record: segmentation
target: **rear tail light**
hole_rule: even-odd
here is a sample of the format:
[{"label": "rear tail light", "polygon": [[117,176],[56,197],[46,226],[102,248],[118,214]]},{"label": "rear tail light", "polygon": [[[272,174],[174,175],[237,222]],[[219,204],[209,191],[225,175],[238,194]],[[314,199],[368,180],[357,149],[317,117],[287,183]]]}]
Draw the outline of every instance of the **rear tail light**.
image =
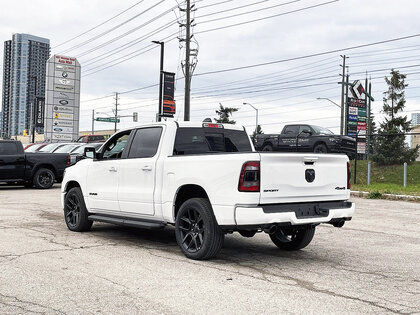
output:
[{"label": "rear tail light", "polygon": [[347,162],[347,189],[350,189],[351,187],[351,171],[350,162]]},{"label": "rear tail light", "polygon": [[71,165],[71,160],[70,155],[67,155],[66,165],[69,166]]},{"label": "rear tail light", "polygon": [[240,176],[238,190],[242,192],[259,192],[260,190],[260,162],[258,161],[254,161],[250,162],[247,162],[243,165]]}]

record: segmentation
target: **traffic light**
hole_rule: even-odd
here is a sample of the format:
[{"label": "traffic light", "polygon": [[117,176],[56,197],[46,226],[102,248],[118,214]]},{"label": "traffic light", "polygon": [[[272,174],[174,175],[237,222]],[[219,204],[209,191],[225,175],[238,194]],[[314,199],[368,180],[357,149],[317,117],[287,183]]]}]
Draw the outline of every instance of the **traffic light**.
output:
[{"label": "traffic light", "polygon": [[133,122],[138,122],[138,112],[133,112]]},{"label": "traffic light", "polygon": [[27,136],[28,134],[27,130],[25,130],[27,129],[23,130],[23,136]]}]

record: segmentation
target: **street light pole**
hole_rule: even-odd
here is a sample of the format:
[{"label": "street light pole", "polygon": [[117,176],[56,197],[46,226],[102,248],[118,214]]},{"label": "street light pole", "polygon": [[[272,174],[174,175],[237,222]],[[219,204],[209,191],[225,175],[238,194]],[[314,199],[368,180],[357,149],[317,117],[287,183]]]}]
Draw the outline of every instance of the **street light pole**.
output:
[{"label": "street light pole", "polygon": [[159,105],[158,112],[156,117],[156,121],[160,122],[161,121],[161,117],[163,105],[163,78],[164,58],[164,42],[158,41],[152,41],[153,43],[158,44],[161,46],[160,60],[160,70],[159,77],[160,75],[159,88]]},{"label": "street light pole", "polygon": [[243,105],[248,105],[252,107],[256,112],[256,124],[255,131],[255,135],[256,137],[258,126],[258,109],[251,104],[249,103],[244,102]]},{"label": "street light pole", "polygon": [[318,97],[317,100],[328,100],[329,101],[341,109],[342,107],[341,106],[330,99],[328,98],[322,98]]}]

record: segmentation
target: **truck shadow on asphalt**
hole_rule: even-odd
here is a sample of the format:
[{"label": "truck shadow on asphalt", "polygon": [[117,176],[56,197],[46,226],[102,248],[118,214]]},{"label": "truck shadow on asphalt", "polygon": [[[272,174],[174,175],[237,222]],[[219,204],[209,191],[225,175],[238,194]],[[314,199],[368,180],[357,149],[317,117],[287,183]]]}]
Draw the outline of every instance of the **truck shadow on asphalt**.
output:
[{"label": "truck shadow on asphalt", "polygon": [[[224,245],[219,255],[211,261],[223,264],[235,261],[242,263],[249,261],[254,262],[271,257],[270,260],[281,258],[298,261],[303,260],[326,260],[322,257],[315,252],[306,249],[293,252],[279,250],[271,241],[268,235],[264,233],[257,233],[258,237],[248,238],[243,237],[236,233],[226,235]],[[167,227],[161,230],[151,230],[134,228],[118,226],[104,223],[95,223],[89,233],[113,243],[124,246],[130,246],[152,250],[158,250],[164,253],[171,253],[183,258],[187,259],[182,253],[177,244],[175,235],[175,231],[173,227]],[[262,239],[266,239],[266,244]]]}]

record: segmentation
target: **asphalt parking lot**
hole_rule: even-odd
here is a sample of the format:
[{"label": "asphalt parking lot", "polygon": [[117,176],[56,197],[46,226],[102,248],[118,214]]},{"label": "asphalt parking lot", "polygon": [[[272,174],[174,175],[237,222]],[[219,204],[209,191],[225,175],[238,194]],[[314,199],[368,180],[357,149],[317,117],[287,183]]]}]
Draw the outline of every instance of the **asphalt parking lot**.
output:
[{"label": "asphalt parking lot", "polygon": [[0,187],[0,314],[46,313],[51,314],[101,313],[116,314],[151,313],[182,313],[189,314],[240,313],[244,314],[269,313],[313,314],[328,313],[394,313],[405,314],[420,313],[420,204],[395,201],[355,199],[357,207],[355,218],[340,229],[327,225],[318,227],[314,240],[306,249],[292,253],[279,251],[265,234],[258,234],[253,238],[243,238],[238,234],[228,235],[220,256],[212,261],[192,261],[183,256],[177,246],[173,228],[160,231],[148,231],[95,223],[91,231],[86,233],[73,233],[67,229],[63,220],[59,196],[59,185],[46,190]]}]

